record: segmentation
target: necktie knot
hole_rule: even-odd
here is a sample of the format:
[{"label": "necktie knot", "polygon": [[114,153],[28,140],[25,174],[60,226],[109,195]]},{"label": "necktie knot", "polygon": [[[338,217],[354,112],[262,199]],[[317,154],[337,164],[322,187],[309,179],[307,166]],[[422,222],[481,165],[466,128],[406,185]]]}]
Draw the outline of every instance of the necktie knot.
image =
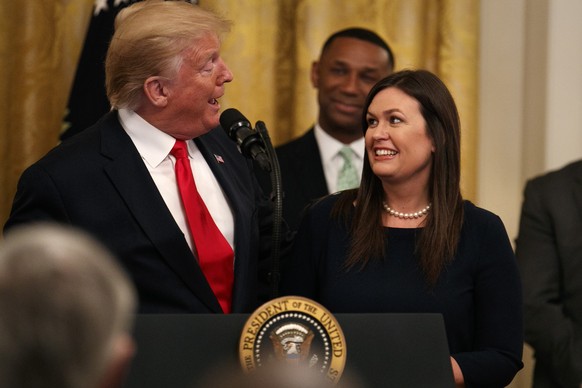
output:
[{"label": "necktie knot", "polygon": [[177,159],[186,158],[188,157],[187,143],[183,140],[176,140],[176,141],[173,147],[169,153]]}]

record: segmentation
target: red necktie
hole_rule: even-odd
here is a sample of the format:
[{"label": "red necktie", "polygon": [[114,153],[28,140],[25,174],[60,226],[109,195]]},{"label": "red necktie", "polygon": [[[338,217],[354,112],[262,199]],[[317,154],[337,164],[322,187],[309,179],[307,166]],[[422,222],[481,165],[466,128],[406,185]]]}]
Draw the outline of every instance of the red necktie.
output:
[{"label": "red necktie", "polygon": [[231,313],[232,290],[234,279],[233,267],[234,255],[233,250],[216,225],[198,192],[194,180],[188,155],[187,146],[184,140],[177,140],[170,153],[176,158],[175,172],[179,190],[198,258],[199,264],[221,306],[224,313]]}]

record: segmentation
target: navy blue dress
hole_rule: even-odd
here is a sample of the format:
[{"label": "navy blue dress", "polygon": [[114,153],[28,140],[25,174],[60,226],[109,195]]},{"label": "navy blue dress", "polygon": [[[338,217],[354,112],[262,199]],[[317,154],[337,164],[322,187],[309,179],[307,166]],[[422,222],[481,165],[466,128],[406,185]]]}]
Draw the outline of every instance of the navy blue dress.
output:
[{"label": "navy blue dress", "polygon": [[504,226],[499,217],[466,201],[464,205],[465,217],[457,254],[452,262],[446,266],[434,287],[428,286],[418,265],[418,258],[414,253],[415,243],[420,229],[384,228],[388,249],[383,260],[372,261],[362,270],[355,268],[348,271],[343,268],[348,246],[348,232],[343,223],[332,219],[329,214],[338,196],[332,195],[314,205],[304,217],[295,242],[293,259],[283,273],[281,288],[282,294],[304,296],[319,302],[334,313],[417,313],[421,312],[441,313],[444,319],[450,352],[462,369],[467,387],[505,387],[523,366],[521,359],[523,344],[521,284],[513,251]]}]

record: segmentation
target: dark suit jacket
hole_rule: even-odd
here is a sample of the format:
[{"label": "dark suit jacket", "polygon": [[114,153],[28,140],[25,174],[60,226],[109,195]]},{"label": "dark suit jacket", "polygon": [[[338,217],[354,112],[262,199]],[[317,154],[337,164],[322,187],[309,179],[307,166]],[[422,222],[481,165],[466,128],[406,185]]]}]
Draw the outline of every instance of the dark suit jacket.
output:
[{"label": "dark suit jacket", "polygon": [[[311,128],[302,136],[276,148],[276,152],[281,171],[282,186],[284,194],[283,203],[283,217],[291,230],[297,230],[305,207],[314,200],[329,194],[320,155],[313,128]],[[271,181],[262,172],[258,172],[259,180],[265,192],[271,192]]]},{"label": "dark suit jacket", "polygon": [[[77,226],[93,234],[115,254],[133,279],[138,290],[140,301],[139,311],[143,313],[212,313],[221,312],[219,304],[186,242],[184,236],[174,220],[130,138],[121,126],[116,112],[110,112],[95,125],[60,145],[26,170],[21,177],[10,217],[5,226],[5,231],[19,224],[42,220],[52,220]],[[253,174],[251,163],[239,153],[234,143],[218,128],[196,139],[196,143],[213,171],[232,207],[235,223],[235,274],[233,304],[233,312],[248,312],[257,307],[257,257],[269,255],[270,203],[262,194]],[[219,163],[215,155],[221,156],[225,162]]]},{"label": "dark suit jacket", "polygon": [[525,187],[519,234],[516,246],[516,252],[522,274],[524,293],[525,340],[534,348],[536,361],[534,376],[534,387],[565,387],[580,388],[582,381],[582,160],[561,169],[529,181]]}]

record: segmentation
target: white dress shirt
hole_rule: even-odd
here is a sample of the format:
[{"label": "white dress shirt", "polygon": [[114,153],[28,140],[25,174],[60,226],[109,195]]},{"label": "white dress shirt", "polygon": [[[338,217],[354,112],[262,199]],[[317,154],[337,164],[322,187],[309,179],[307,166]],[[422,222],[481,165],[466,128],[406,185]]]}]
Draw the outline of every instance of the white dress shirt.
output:
[{"label": "white dress shirt", "polygon": [[[190,248],[194,251],[194,243],[187,222],[177,184],[174,168],[175,158],[169,154],[175,143],[176,139],[154,127],[133,111],[125,109],[119,109],[119,116],[121,124],[136,147],[163,199],[176,222],[186,238]],[[190,139],[187,143],[190,163],[197,189],[217,226],[234,250],[234,216],[224,193],[206,161],[194,142]]]},{"label": "white dress shirt", "polygon": [[[329,193],[333,193],[337,191],[337,184],[338,174],[344,163],[344,159],[338,154],[344,144],[328,134],[321,128],[319,124],[314,125],[314,132],[321,156],[321,160],[324,172]],[[347,145],[352,149],[354,156],[352,162],[358,173],[358,176],[361,180],[361,174],[363,166],[363,159],[366,155],[365,148],[365,141],[363,137]]]}]

